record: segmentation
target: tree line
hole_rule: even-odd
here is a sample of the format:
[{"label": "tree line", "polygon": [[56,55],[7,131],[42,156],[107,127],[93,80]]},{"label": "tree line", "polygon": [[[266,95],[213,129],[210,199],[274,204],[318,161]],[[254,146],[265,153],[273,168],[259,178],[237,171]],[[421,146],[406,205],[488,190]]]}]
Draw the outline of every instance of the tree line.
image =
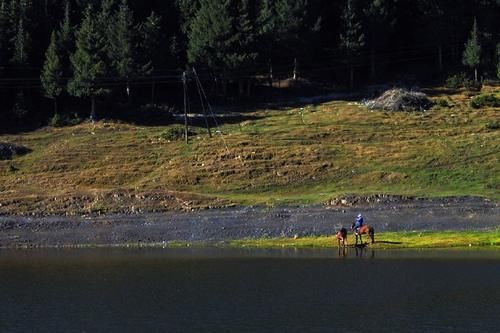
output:
[{"label": "tree line", "polygon": [[2,127],[10,127],[30,123],[36,126],[45,124],[49,118],[75,110],[81,115],[95,119],[110,111],[98,112],[96,104],[108,100],[118,101],[127,109],[158,99],[157,86],[162,85],[162,96],[178,94],[182,72],[189,66],[195,66],[214,87],[214,93],[227,95],[228,84],[236,87],[234,94],[242,95],[258,82],[271,82],[277,78],[303,78],[351,88],[363,83],[397,79],[436,80],[458,71],[464,71],[476,80],[500,76],[500,36],[500,0],[338,0],[171,0],[0,0],[0,90]]}]

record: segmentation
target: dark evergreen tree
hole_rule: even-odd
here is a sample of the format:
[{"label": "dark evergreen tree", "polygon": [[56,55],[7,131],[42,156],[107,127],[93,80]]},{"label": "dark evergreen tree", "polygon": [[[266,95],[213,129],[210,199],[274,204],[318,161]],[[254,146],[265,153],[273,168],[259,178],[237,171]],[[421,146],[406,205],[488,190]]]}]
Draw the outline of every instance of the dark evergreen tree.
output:
[{"label": "dark evergreen tree", "polygon": [[17,28],[16,34],[14,40],[14,46],[11,61],[13,63],[20,66],[28,64],[28,56],[30,44],[30,37],[27,31],[25,30],[24,21],[21,17],[20,19]]},{"label": "dark evergreen tree", "polygon": [[294,58],[294,75],[298,74],[295,66],[297,62],[296,58],[300,56],[304,56],[307,51],[306,45],[308,40],[307,36],[310,31],[315,31],[319,30],[319,21],[312,27],[308,26],[306,19],[307,13],[307,0],[262,0],[258,6],[257,27],[261,48],[261,54],[265,59],[263,60],[271,65],[274,58],[282,59],[290,58]]},{"label": "dark evergreen tree", "polygon": [[189,27],[196,15],[201,6],[201,0],[177,0],[177,6],[180,12],[180,24],[182,32],[187,35],[189,31]]},{"label": "dark evergreen tree", "polygon": [[353,64],[354,58],[358,56],[365,43],[361,22],[357,19],[356,10],[353,3],[353,0],[347,0],[345,8],[342,17],[342,31],[340,35],[340,47],[349,65],[350,75],[349,81],[351,90],[354,86],[354,71]]},{"label": "dark evergreen tree", "polygon": [[122,0],[118,10],[114,16],[113,19],[110,30],[108,54],[111,60],[113,68],[119,79],[126,82],[126,92],[130,104],[130,81],[136,76],[137,68],[135,61],[135,47],[136,47],[133,23],[133,17],[126,0]]},{"label": "dark evergreen tree", "polygon": [[107,55],[102,58],[106,65],[108,71],[114,67],[110,56],[111,50],[111,45],[114,34],[114,24],[112,24],[114,19],[116,0],[102,0],[100,3],[100,10],[96,16],[96,26],[98,34],[103,38],[105,42],[102,46],[102,51]]},{"label": "dark evergreen tree", "polygon": [[[144,22],[140,23],[137,29],[139,32],[138,51],[137,58],[140,75],[152,75],[159,58],[159,51],[160,31],[161,17],[152,12],[151,13]],[[151,87],[151,104],[154,104],[155,100],[155,81],[153,77]]]},{"label": "dark evergreen tree", "polygon": [[498,43],[497,46],[497,53],[496,51],[497,55],[497,78],[500,79],[500,43]]},{"label": "dark evergreen tree", "polygon": [[46,52],[45,61],[42,70],[41,77],[41,81],[45,96],[54,100],[54,115],[58,115],[58,108],[57,99],[63,91],[63,71],[59,55],[58,45],[56,37],[56,33],[53,31],[51,35],[51,38],[49,46]]},{"label": "dark evergreen tree", "polygon": [[7,55],[9,37],[8,34],[8,4],[6,0],[0,0],[0,66],[5,63],[8,58],[8,53]]},{"label": "dark evergreen tree", "polygon": [[474,21],[470,36],[470,37],[465,45],[465,48],[463,54],[463,58],[462,60],[463,64],[469,67],[474,70],[474,78],[477,83],[478,79],[477,69],[480,64],[481,51],[481,47],[479,41],[479,34],[477,26],[477,22],[474,17]]},{"label": "dark evergreen tree", "polygon": [[437,59],[438,71],[442,72],[444,68],[443,55],[443,48],[447,38],[446,19],[442,1],[436,0],[422,0],[418,2],[419,8],[421,14],[417,16],[421,18],[422,32],[423,32],[422,37],[423,42],[427,42],[430,41],[435,44]]},{"label": "dark evergreen tree", "polygon": [[[26,23],[30,21],[28,17],[31,6],[31,2],[27,0],[19,0],[19,2],[11,1],[11,9],[12,21],[15,17],[13,16],[17,14],[18,22],[15,26],[15,35],[12,37],[11,44],[12,49],[10,62],[16,67],[16,71],[19,77],[25,76],[28,71],[27,65],[29,64],[30,59],[29,57],[31,49],[31,40]],[[30,109],[30,95],[25,88],[20,88],[17,94],[14,106],[12,110],[16,119],[23,121]]]},{"label": "dark evergreen tree", "polygon": [[59,26],[58,37],[57,39],[61,65],[65,77],[69,77],[71,73],[71,69],[70,56],[74,50],[74,29],[71,24],[70,11],[70,4],[69,0],[66,0],[65,7],[64,16],[63,20]]},{"label": "dark evergreen tree", "polygon": [[393,15],[391,6],[395,0],[368,0],[367,2],[363,1],[364,9],[364,13],[368,24],[365,26],[369,40],[368,41],[370,60],[370,76],[373,80],[377,77],[376,70],[376,58],[377,50],[384,45],[389,36],[391,28],[395,23],[395,15]]},{"label": "dark evergreen tree", "polygon": [[[246,69],[253,64],[256,58],[257,54],[252,48],[255,37],[251,23],[248,18],[248,2],[235,0],[215,1],[203,0],[199,11],[190,26],[189,32],[188,61],[191,63],[197,63],[206,65],[214,72],[222,76],[224,82],[228,78],[230,74],[236,75],[240,74]],[[223,84],[224,92],[225,94],[225,84]]]},{"label": "dark evergreen tree", "polygon": [[73,76],[70,80],[68,86],[69,93],[78,97],[87,97],[91,99],[91,107],[90,118],[92,121],[96,119],[96,97],[104,94],[109,91],[102,86],[103,80],[107,76],[106,57],[106,38],[102,34],[102,30],[97,27],[98,21],[94,10],[89,6],[85,11],[84,18],[77,33],[76,40],[76,51],[71,57],[71,61],[73,69]]}]

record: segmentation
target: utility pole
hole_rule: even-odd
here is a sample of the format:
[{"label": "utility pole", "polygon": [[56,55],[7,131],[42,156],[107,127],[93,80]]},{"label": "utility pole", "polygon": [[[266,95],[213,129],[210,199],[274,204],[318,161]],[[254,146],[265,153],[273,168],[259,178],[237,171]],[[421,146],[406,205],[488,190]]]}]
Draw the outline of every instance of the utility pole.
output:
[{"label": "utility pole", "polygon": [[186,145],[188,142],[188,131],[187,104],[187,85],[186,72],[184,71],[182,75],[183,88],[184,94],[184,106],[185,126],[185,139]]},{"label": "utility pole", "polygon": [[200,99],[200,101],[202,108],[205,122],[209,137],[211,138],[212,136],[210,126],[208,121],[206,112],[205,105],[203,101],[203,98],[201,90],[201,83],[200,83],[198,75],[194,67],[193,67],[192,71],[195,77],[195,81]]}]

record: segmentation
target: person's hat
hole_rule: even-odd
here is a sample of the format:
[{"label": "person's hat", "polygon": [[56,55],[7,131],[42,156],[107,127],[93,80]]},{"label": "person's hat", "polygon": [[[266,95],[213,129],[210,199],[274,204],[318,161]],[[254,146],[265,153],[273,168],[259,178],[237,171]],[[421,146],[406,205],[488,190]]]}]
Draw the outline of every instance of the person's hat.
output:
[{"label": "person's hat", "polygon": [[359,218],[362,217],[361,213],[360,215],[359,213],[357,217]]}]

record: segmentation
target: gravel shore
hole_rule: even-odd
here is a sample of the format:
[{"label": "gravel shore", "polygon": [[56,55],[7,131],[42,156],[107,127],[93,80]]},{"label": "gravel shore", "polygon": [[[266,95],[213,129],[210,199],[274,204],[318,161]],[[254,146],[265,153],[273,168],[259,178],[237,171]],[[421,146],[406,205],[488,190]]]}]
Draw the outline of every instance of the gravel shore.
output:
[{"label": "gravel shore", "polygon": [[111,215],[68,217],[46,217],[0,216],[0,248],[52,246],[105,245],[167,243],[173,241],[197,241],[216,242],[235,239],[271,237],[294,237],[322,235],[331,235],[343,226],[349,227],[358,213],[364,214],[365,222],[375,227],[376,232],[393,231],[444,231],[490,230],[500,227],[500,208],[497,202],[476,198],[451,198],[446,199],[421,199],[350,207],[330,206],[285,207],[268,208],[264,207],[238,207],[232,208],[130,215]]}]

